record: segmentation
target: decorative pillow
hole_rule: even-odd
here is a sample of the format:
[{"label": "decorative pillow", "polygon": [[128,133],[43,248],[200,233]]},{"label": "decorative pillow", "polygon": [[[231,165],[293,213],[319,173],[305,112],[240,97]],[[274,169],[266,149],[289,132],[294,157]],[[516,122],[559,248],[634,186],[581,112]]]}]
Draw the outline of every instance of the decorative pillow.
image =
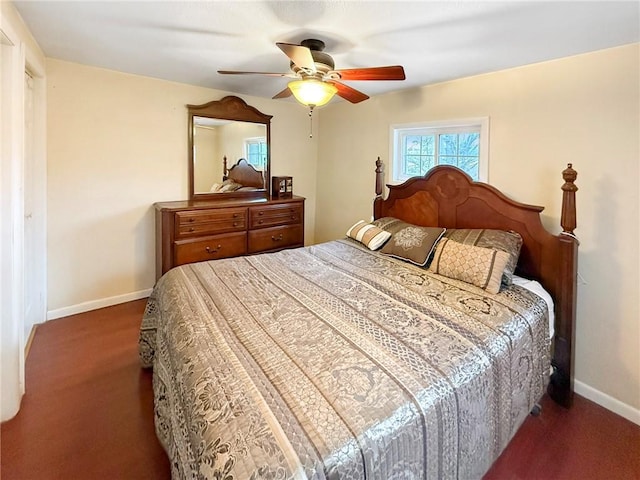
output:
[{"label": "decorative pillow", "polygon": [[392,234],[362,220],[360,220],[346,232],[347,236],[362,243],[371,250],[378,250],[391,236]]},{"label": "decorative pillow", "polygon": [[438,244],[429,271],[454,279],[460,280],[474,285],[484,289],[490,293],[497,294],[500,288],[502,275],[509,258],[508,254],[500,250],[474,246],[456,242],[444,237]]},{"label": "decorative pillow", "polygon": [[453,241],[467,245],[471,245],[486,248],[494,249],[507,253],[509,258],[502,276],[502,282],[506,285],[511,285],[513,276],[517,263],[523,241],[521,236],[517,232],[486,229],[448,229],[444,236]]},{"label": "decorative pillow", "polygon": [[238,183],[237,183],[230,179],[226,179],[221,183],[214,183],[209,192],[213,193],[217,193],[232,192],[238,190],[244,186]]},{"label": "decorative pillow", "polygon": [[426,266],[434,247],[445,231],[445,229],[440,227],[426,227],[418,226],[390,217],[384,217],[373,222],[373,224],[378,226],[391,234],[391,238],[384,246],[380,252],[400,259],[405,260],[420,266]]}]

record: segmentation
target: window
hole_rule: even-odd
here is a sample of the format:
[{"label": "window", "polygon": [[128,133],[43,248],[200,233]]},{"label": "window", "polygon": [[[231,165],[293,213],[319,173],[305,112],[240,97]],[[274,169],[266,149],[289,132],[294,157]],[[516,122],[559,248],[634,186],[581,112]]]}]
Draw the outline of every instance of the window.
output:
[{"label": "window", "polygon": [[245,157],[248,162],[258,170],[265,170],[266,166],[267,146],[265,137],[258,137],[254,138],[248,138],[244,140]]},{"label": "window", "polygon": [[393,181],[400,182],[414,176],[423,176],[430,169],[437,165],[453,165],[463,170],[475,180],[488,182],[488,118],[473,119],[392,126],[392,152],[393,164],[392,169]]}]

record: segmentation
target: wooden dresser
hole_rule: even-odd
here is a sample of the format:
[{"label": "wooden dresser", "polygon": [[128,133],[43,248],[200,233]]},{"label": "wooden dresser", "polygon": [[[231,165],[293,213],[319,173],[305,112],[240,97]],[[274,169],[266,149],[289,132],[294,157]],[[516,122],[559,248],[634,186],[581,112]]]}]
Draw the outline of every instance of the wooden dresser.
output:
[{"label": "wooden dresser", "polygon": [[294,196],[283,200],[270,199],[236,199],[209,201],[186,201],[162,202],[154,204],[156,211],[156,279],[173,267],[189,263],[285,249],[304,246],[304,197]]}]

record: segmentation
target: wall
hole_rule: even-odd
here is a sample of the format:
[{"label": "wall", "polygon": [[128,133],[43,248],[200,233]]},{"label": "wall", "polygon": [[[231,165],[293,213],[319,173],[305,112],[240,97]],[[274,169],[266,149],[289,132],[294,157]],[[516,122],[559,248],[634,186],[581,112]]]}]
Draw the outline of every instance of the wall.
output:
[{"label": "wall", "polygon": [[266,138],[266,131],[263,126],[244,122],[236,122],[223,125],[220,129],[220,146],[223,156],[227,156],[229,168],[236,163],[241,157],[246,159],[245,148],[245,140],[259,137]]},{"label": "wall", "polygon": [[378,155],[390,166],[389,128],[391,124],[490,116],[489,182],[517,200],[532,204],[545,205],[544,220],[546,226],[556,233],[560,231],[561,171],[570,161],[578,172],[578,227],[576,232],[580,239],[576,358],[576,387],[579,392],[640,423],[640,355],[638,222],[639,216],[640,100],[639,45],[635,44],[376,97],[361,104],[334,103],[321,110],[322,125],[318,159],[316,241],[323,241],[343,236],[347,228],[357,220],[371,218],[374,193],[374,161]]},{"label": "wall", "polygon": [[219,149],[218,145],[219,127],[207,127],[195,125],[193,138],[194,148],[194,192],[209,192],[215,183],[221,183],[223,180],[223,162],[222,157],[218,152]]},{"label": "wall", "polygon": [[[145,296],[155,281],[153,202],[179,200],[187,198],[187,104],[202,104],[229,94],[224,92],[110,71],[48,58],[48,194],[49,319],[109,304]],[[307,111],[294,102],[244,97],[245,102],[272,116],[272,174],[295,176],[295,194],[306,196],[306,242],[313,243],[314,235],[316,183],[315,178],[317,143],[308,137]]]}]

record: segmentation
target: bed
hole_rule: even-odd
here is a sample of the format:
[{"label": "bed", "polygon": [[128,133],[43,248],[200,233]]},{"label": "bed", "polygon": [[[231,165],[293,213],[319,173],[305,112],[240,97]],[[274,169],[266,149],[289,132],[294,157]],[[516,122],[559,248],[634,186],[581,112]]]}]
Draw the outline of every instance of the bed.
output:
[{"label": "bed", "polygon": [[342,479],[479,478],[490,468],[546,389],[554,400],[569,407],[572,397],[572,354],[576,291],[577,241],[573,235],[575,224],[575,171],[569,166],[563,173],[562,235],[551,235],[540,223],[541,207],[516,203],[489,185],[472,182],[467,175],[451,167],[436,167],[426,175],[389,188],[388,198],[382,198],[382,164],[377,160],[374,217],[380,226],[391,218],[424,228],[487,229],[517,232],[522,240],[515,276],[540,285],[553,297],[553,335],[550,339],[548,302],[523,286],[523,280],[500,286],[496,293],[369,248],[363,243],[349,237],[313,246],[265,254],[186,265],[170,270],[159,280],[148,301],[140,332],[141,365],[153,368],[156,431],[170,458],[173,478],[260,479],[312,478]]},{"label": "bed", "polygon": [[227,157],[223,156],[223,170],[224,174],[222,183],[214,183],[211,188],[209,193],[224,193],[238,191],[250,191],[265,190],[265,185],[263,171],[257,171],[246,159],[241,158],[229,169],[227,165]]}]

